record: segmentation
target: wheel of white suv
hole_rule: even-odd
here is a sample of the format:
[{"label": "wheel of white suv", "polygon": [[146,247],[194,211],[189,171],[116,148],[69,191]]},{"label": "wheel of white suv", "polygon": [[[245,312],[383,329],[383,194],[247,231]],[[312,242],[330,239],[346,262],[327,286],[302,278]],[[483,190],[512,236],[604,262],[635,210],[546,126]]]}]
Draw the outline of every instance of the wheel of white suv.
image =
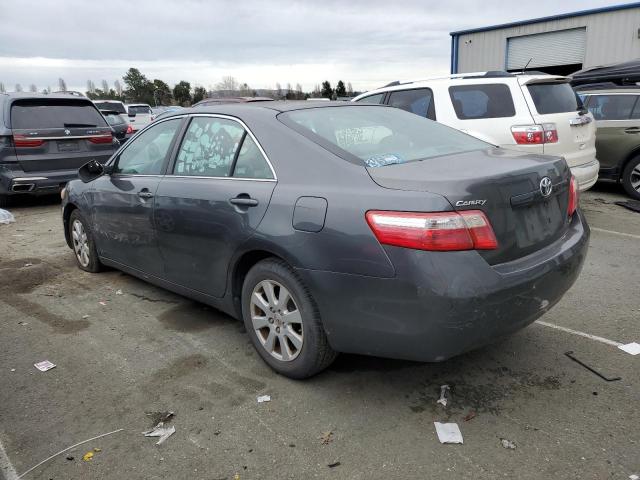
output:
[{"label": "wheel of white suv", "polygon": [[623,171],[621,178],[623,186],[627,194],[635,199],[640,200],[640,156],[637,156],[628,162]]},{"label": "wheel of white suv", "polygon": [[275,371],[290,378],[300,379],[309,377],[326,368],[335,359],[336,354],[330,347],[320,319],[318,310],[309,291],[295,272],[283,261],[275,258],[264,260],[256,264],[248,273],[244,281],[242,293],[242,308],[245,327],[256,349],[264,361]]},{"label": "wheel of white suv", "polygon": [[78,266],[83,270],[94,273],[98,272],[102,269],[102,265],[99,260],[91,232],[83,216],[78,210],[74,210],[70,215],[68,227],[72,246]]}]

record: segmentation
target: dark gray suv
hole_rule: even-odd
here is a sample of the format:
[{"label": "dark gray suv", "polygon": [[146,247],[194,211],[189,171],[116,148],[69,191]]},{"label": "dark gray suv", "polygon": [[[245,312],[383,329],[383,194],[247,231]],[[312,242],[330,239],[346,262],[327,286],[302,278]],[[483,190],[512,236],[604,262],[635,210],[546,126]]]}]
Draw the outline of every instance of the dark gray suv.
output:
[{"label": "dark gray suv", "polygon": [[119,146],[111,128],[91,101],[85,98],[62,94],[44,95],[40,94],[4,93],[0,95],[0,206],[6,205],[11,196],[29,194],[57,193],[69,180],[77,178],[77,169],[91,159],[102,163],[106,162]]}]

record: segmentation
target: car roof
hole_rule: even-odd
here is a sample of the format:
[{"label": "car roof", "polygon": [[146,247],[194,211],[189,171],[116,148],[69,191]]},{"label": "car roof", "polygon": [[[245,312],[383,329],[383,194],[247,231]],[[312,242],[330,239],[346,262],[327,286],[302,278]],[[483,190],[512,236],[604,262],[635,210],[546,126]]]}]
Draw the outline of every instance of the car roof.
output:
[{"label": "car roof", "polygon": [[580,94],[633,94],[635,95],[640,94],[640,87],[620,87],[618,88],[600,88],[578,90],[579,95]]},{"label": "car roof", "polygon": [[90,101],[87,97],[67,94],[63,93],[55,93],[47,94],[28,92],[5,92],[0,94],[9,99],[61,99],[75,101]]},{"label": "car roof", "polygon": [[109,103],[123,103],[123,102],[118,100],[104,99],[95,99],[92,101],[96,102]]},{"label": "car roof", "polygon": [[127,107],[132,106],[145,106],[151,108],[149,104],[141,103],[129,103],[125,104]]}]

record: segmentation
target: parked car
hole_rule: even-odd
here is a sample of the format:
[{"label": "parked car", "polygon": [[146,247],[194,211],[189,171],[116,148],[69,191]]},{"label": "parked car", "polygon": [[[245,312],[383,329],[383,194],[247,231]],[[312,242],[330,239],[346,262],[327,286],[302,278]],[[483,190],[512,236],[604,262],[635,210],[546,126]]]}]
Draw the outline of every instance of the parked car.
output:
[{"label": "parked car", "polygon": [[267,102],[253,105],[224,105],[183,110],[150,125],[122,147],[105,166],[93,161],[80,169],[80,180],[69,183],[63,195],[63,223],[67,241],[81,269],[96,273],[105,264],[215,307],[243,321],[260,357],[277,372],[295,378],[307,377],[325,368],[339,351],[423,361],[441,361],[523,328],[551,308],[575,282],[585,258],[590,230],[578,207],[577,184],[564,159],[501,149],[437,123],[395,108],[349,103]]},{"label": "parked car", "polygon": [[113,129],[115,138],[119,141],[120,145],[124,144],[133,134],[133,130],[131,126],[127,121],[122,115],[115,111],[105,110],[100,111],[107,121],[107,122],[111,127]]},{"label": "parked car", "polygon": [[594,117],[597,129],[596,143],[597,155],[600,161],[600,177],[614,180],[621,183],[628,195],[640,201],[640,102],[640,87],[617,87],[612,88],[579,90],[579,94],[584,98],[584,103]]},{"label": "parked car", "polygon": [[153,113],[150,106],[147,104],[125,104],[128,113],[129,121],[133,129],[134,133],[142,129],[152,122],[153,117]]},{"label": "parked car", "polygon": [[212,106],[233,103],[249,103],[256,102],[275,101],[269,97],[248,97],[217,97],[207,98],[193,105],[193,107],[199,107]]},{"label": "parked car", "polygon": [[92,159],[105,163],[118,147],[118,142],[114,139],[112,130],[92,102],[86,98],[64,94],[0,93],[0,205],[6,205],[11,197],[19,195],[33,195],[59,192],[68,181],[77,177],[78,168]]},{"label": "parked car", "polygon": [[456,75],[410,82],[393,82],[382,88],[359,95],[352,101],[357,102],[387,104],[440,122],[498,146],[533,153],[561,156],[565,158],[577,180],[581,191],[587,190],[597,182],[599,165],[596,158],[595,139],[595,127],[592,116],[583,107],[570,86],[568,78],[543,74],[513,74],[505,72],[483,72]]},{"label": "parked car", "polygon": [[160,118],[163,118],[168,115],[179,110],[183,109],[183,107],[179,106],[168,106],[170,107],[165,107],[160,110],[152,109],[154,112],[152,116],[152,121],[154,121]]},{"label": "parked car", "polygon": [[122,115],[126,116],[128,113],[124,103],[120,101],[114,100],[94,100],[93,102],[99,110],[103,110],[114,111]]}]

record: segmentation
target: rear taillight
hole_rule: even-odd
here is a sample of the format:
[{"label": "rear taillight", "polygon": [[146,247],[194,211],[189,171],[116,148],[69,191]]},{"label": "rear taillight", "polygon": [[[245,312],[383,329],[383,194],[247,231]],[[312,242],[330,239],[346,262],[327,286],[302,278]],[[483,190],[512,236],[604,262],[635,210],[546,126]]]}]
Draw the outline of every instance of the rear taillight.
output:
[{"label": "rear taillight", "polygon": [[112,143],[113,139],[113,137],[111,133],[105,133],[107,134],[98,135],[89,137],[88,139],[91,143],[96,144],[105,144]]},{"label": "rear taillight", "polygon": [[533,144],[558,143],[558,135],[556,125],[553,123],[546,123],[542,124],[512,126],[511,129],[513,137],[517,144]]},{"label": "rear taillight", "polygon": [[575,212],[578,207],[579,197],[579,186],[576,177],[572,175],[569,184],[568,212],[568,216],[571,217]]},{"label": "rear taillight", "polygon": [[44,140],[23,135],[18,134],[13,136],[13,142],[15,147],[23,148],[26,147],[38,147],[44,145]]},{"label": "rear taillight", "polygon": [[127,127],[126,134],[131,134],[133,133],[133,129],[131,125],[129,124]]},{"label": "rear taillight", "polygon": [[475,249],[482,250],[497,249],[497,241],[489,221],[483,212],[478,210],[471,210],[459,212],[417,213],[411,212],[370,211],[366,213],[366,220],[378,240],[383,244],[422,250],[443,251],[471,250]]}]

